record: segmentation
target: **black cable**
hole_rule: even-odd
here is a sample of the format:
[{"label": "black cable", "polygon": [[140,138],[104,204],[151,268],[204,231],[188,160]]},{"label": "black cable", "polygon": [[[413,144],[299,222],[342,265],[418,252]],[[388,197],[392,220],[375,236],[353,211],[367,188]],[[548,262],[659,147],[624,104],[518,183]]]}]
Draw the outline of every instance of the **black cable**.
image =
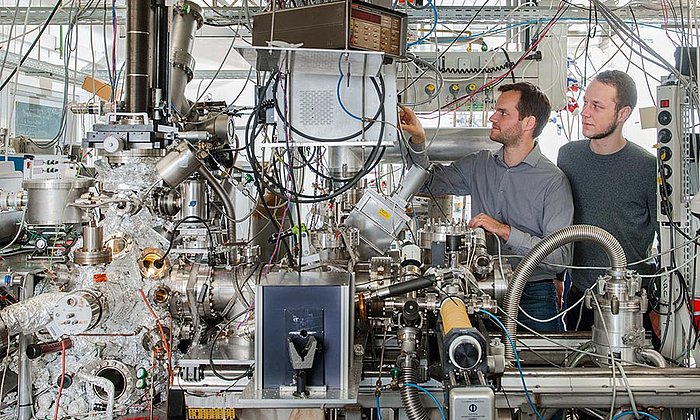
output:
[{"label": "black cable", "polygon": [[5,81],[0,86],[0,91],[2,91],[22,66],[29,56],[32,51],[39,41],[44,32],[49,25],[56,13],[62,2],[62,0],[58,0],[51,12],[49,16],[42,26],[38,34],[24,55],[20,60],[17,66],[13,70]]},{"label": "black cable", "polygon": [[[501,47],[499,47],[503,52],[505,56],[506,60],[506,64],[512,69],[514,67],[514,63],[511,61],[508,53],[505,48]],[[512,81],[515,85],[516,82],[515,76],[514,73],[514,68],[510,73],[512,80]]]},{"label": "black cable", "polygon": [[[72,6],[69,10],[68,19],[69,23],[65,38],[65,44],[63,60],[64,72],[66,76],[63,83],[63,98],[61,119],[59,124],[59,128],[55,136],[49,142],[42,142],[36,141],[30,138],[29,141],[35,145],[40,149],[50,149],[54,147],[65,133],[67,126],[67,113],[69,82],[68,78],[71,53],[76,51],[78,45],[73,45],[73,33],[81,17],[85,16],[86,11],[93,5],[94,1],[89,1],[85,6],[80,9],[74,14]],[[90,15],[96,10],[96,5]],[[106,17],[106,9],[105,14]]]},{"label": "black cable", "polygon": [[[279,232],[282,228],[275,215],[267,204],[267,200],[265,200],[265,190],[262,186],[261,182],[261,177],[255,165],[259,165],[253,151],[253,157],[251,158],[249,147],[255,144],[255,140],[262,130],[262,126],[257,132],[255,130],[257,125],[258,107],[262,101],[259,101],[248,118],[246,125],[246,152],[248,152],[248,160],[250,164],[253,175],[253,184],[258,192],[258,198],[264,209],[269,221],[273,224],[275,229]],[[287,243],[286,239],[281,239],[282,244],[291,264],[294,259],[292,255],[292,251]],[[271,74],[261,91],[263,95],[268,91],[273,78]],[[251,130],[251,123],[255,122]],[[253,136],[249,137],[252,130]]]},{"label": "black cable", "polygon": [[433,194],[431,190],[429,188],[425,190],[429,193],[429,194],[433,201],[436,205],[442,214],[446,219],[448,219],[448,215],[446,213],[442,208],[440,205],[440,204]]},{"label": "black cable", "polygon": [[363,177],[368,173],[370,173],[381,160],[386,148],[384,147],[374,146],[368,160],[371,162],[369,167],[364,166],[355,176],[351,181],[346,183],[342,186],[333,192],[325,195],[317,196],[311,196],[307,194],[298,193],[296,197],[289,197],[290,192],[277,181],[265,175],[268,181],[279,190],[271,189],[269,183],[265,185],[268,190],[279,197],[288,198],[293,202],[298,202],[304,204],[311,204],[326,201],[336,197],[353,187]]},{"label": "black cable", "polygon": [[301,209],[300,204],[297,200],[295,203],[297,213],[298,231],[298,273],[301,274],[302,269],[303,251],[303,247],[302,240],[303,232],[301,216]]},{"label": "black cable", "polygon": [[[15,7],[15,9],[13,13],[13,17],[12,22],[9,29],[7,43],[8,44],[5,50],[2,61],[0,65],[0,77],[4,71],[7,60],[8,54],[10,49],[9,46],[12,39],[14,29],[16,25],[18,15],[19,7]],[[21,35],[22,39],[26,36],[26,31]]]},{"label": "black cable", "polygon": [[[647,90],[652,103],[656,106],[656,95],[652,92],[651,87],[649,83],[649,76],[644,66],[644,57],[642,53],[642,48],[640,44],[639,49],[640,54],[638,55],[643,59],[641,60],[642,66],[642,71],[644,74],[644,80],[647,86]],[[637,18],[634,14],[634,9],[630,5],[630,14],[632,17],[632,22],[634,22],[634,26],[637,30],[637,34],[641,39],[642,34],[639,30],[639,25],[637,22]]]},{"label": "black cable", "polygon": [[[665,345],[669,330],[671,321],[671,316],[676,313],[676,309],[671,313],[669,308],[666,320],[664,330],[661,337],[660,347],[662,350]],[[672,269],[675,265],[675,256],[672,250],[670,254],[671,264]],[[672,274],[669,278],[669,289],[672,290],[673,288],[673,279],[674,275]],[[671,244],[673,244],[673,234],[669,235]]]},{"label": "black cable", "polygon": [[[236,271],[234,267],[234,284],[239,295],[244,304],[245,304],[246,308],[250,308],[250,304],[245,298],[243,294],[242,289],[238,281],[236,274],[237,270]],[[243,282],[243,284],[247,283],[255,272],[261,267],[261,263],[259,261],[254,268],[250,272]],[[222,314],[223,317],[225,317],[229,314]]]},{"label": "black cable", "polygon": [[[672,1],[669,1],[670,6],[672,11],[674,15],[674,20],[681,22],[681,49],[678,55],[686,55],[685,59],[687,63],[692,63],[695,58],[695,53],[691,54],[691,50],[689,47],[691,43],[688,37],[688,34],[685,29],[685,23],[683,15],[683,5],[681,4],[679,5],[680,15],[680,19],[676,16],[675,9]],[[690,80],[695,82],[697,77],[696,72],[691,70],[689,73]],[[683,60],[681,57],[681,63]]]},{"label": "black cable", "polygon": [[[185,115],[180,116],[186,118],[191,114],[197,103],[201,100],[217,78],[223,67],[229,55],[233,48],[236,38],[235,36],[230,44],[228,49],[223,58],[221,63],[215,72],[208,84],[195,101],[190,107],[187,111]],[[201,87],[201,81],[199,85]]]},{"label": "black cable", "polygon": [[[443,65],[437,68],[441,72],[451,74],[461,74],[465,75],[478,74],[490,74],[500,72],[510,69],[514,67],[515,63],[511,62],[508,57],[506,62],[500,65],[496,66],[485,67],[477,68],[461,68],[445,67],[443,61]],[[420,63],[416,62],[416,65],[422,68],[425,67],[420,65]],[[504,52],[507,52],[501,47]]]},{"label": "black cable", "polygon": [[[652,311],[660,315],[664,316],[668,316],[677,312],[681,308],[682,300],[682,295],[679,295],[674,302],[669,302],[668,304],[659,302],[657,299],[651,299],[651,307]],[[657,296],[660,292],[660,285],[661,277],[654,277],[649,283],[649,293],[652,297]],[[673,308],[663,312],[659,310],[663,306],[667,306]]]},{"label": "black cable", "polygon": [[[658,168],[659,176],[662,182],[659,187],[659,191],[662,198],[661,202],[666,203],[670,206],[670,202],[666,185],[668,185],[665,171],[663,169],[664,163],[661,159],[660,153],[657,153]],[[698,245],[697,239],[691,238],[674,223],[671,217],[674,209],[668,207],[665,212],[661,212],[666,216],[669,225],[677,232],[694,244]],[[676,264],[674,240],[674,236],[671,232],[669,236],[671,269],[676,269]],[[679,299],[685,295],[687,295],[687,285],[682,275],[676,270],[675,274],[679,277],[681,290],[683,294],[679,295]],[[674,309],[672,313],[676,313],[680,307]],[[675,302],[672,304],[675,306]]]},{"label": "black cable", "polygon": [[[324,143],[341,142],[353,139],[363,134],[366,130],[370,129],[378,118],[384,111],[384,105],[385,93],[383,79],[380,74],[379,77],[382,83],[382,88],[381,91],[373,77],[371,80],[379,97],[379,105],[377,111],[370,121],[368,125],[364,126],[364,120],[363,123],[363,128],[352,134],[336,138],[321,138],[309,135],[300,131],[289,123],[279,108],[279,103],[275,98],[274,105],[277,114],[281,122],[293,132],[298,135],[309,140]],[[277,97],[277,91],[279,83],[279,73],[276,78],[273,87],[274,96]]]},{"label": "black cable", "polygon": [[[485,0],[484,2],[476,12],[470,19],[465,26],[460,32],[442,52],[441,52],[433,63],[437,67],[438,60],[443,57],[467,30],[484,8],[490,0]],[[399,96],[412,86],[424,75],[430,70],[425,68],[421,74],[414,78],[414,80],[398,93]]]},{"label": "black cable", "polygon": [[[670,327],[670,317],[678,312],[682,306],[679,303],[686,305],[690,314],[694,313],[690,307],[690,299],[685,279],[679,271],[677,271],[675,251],[674,236],[672,232],[669,236],[670,256],[670,270],[675,270],[669,277],[669,289],[673,291],[673,278],[678,277],[680,293],[676,302],[669,302],[669,309],[666,315],[667,317],[663,333],[662,334],[660,347],[664,348]],[[660,158],[660,154],[656,154],[659,161],[659,171],[662,182],[659,188],[662,198],[662,202],[670,203],[668,196],[668,192],[666,188],[667,180],[663,168],[663,162]],[[679,233],[697,245],[697,242],[686,234],[676,226],[671,217],[673,210],[668,208],[665,214],[671,227]],[[666,304],[659,302],[660,307]]]},{"label": "black cable", "polygon": [[217,27],[226,27],[235,26],[237,25],[244,26],[237,22],[228,22],[228,23],[209,21],[210,20],[206,20],[202,22],[204,26]]},{"label": "black cable", "polygon": [[[666,188],[667,183],[667,179],[664,169],[665,163],[662,161],[659,153],[657,153],[658,169],[659,175],[662,180],[662,184],[658,187],[662,197],[662,202],[665,202],[670,205],[670,201],[668,198],[668,192]],[[665,214],[667,218],[669,224],[674,230],[680,234],[687,240],[698,245],[697,238],[692,238],[684,232],[671,220],[671,215],[675,209],[668,209],[667,207]]]},{"label": "black cable", "polygon": [[298,148],[299,153],[304,164],[306,168],[307,167],[316,175],[326,180],[331,181],[338,183],[348,182],[352,180],[353,177],[343,178],[337,178],[330,174],[325,174],[315,167],[313,162],[311,161],[317,153],[320,155],[319,147],[315,147],[314,151],[310,157],[306,157],[303,152],[303,148]]},{"label": "black cable", "polygon": [[106,29],[107,15],[107,1],[105,0],[103,3],[103,19],[102,28],[103,38],[103,42],[105,57],[105,64],[107,69],[110,85],[110,102],[115,101],[114,95],[115,93],[113,87],[116,85],[114,80],[116,76],[112,74],[109,53],[108,54],[107,37]]},{"label": "black cable", "polygon": [[[293,150],[289,143],[290,137],[285,130],[285,139],[287,155],[289,159],[289,168],[287,171],[292,187],[291,195],[295,197],[298,196],[294,165]],[[303,233],[301,215],[301,207],[299,202],[295,200],[295,204],[297,216],[298,238],[296,238],[298,247],[298,262],[297,267],[299,275],[302,269],[303,251],[302,239]],[[285,98],[285,109],[287,108],[286,103],[286,95]],[[292,216],[290,213],[290,221],[292,220]]]},{"label": "black cable", "polygon": [[[667,3],[673,16],[673,20],[677,23],[676,24],[680,21],[680,29],[681,27],[680,36],[680,40],[681,46],[690,45],[685,28],[685,23],[683,17],[683,8],[681,4],[680,11],[680,19],[676,11],[673,1],[669,0]],[[664,1],[666,0],[661,0]]]},{"label": "black cable", "polygon": [[75,51],[71,48],[73,31],[82,13],[91,4],[87,4],[85,9],[79,10],[74,16],[72,6],[69,10],[69,17],[68,15],[69,25],[65,37],[65,47],[63,53],[63,65],[65,76],[63,84],[63,95],[61,121],[60,119],[58,130],[53,138],[47,142],[42,142],[36,141],[30,138],[29,141],[35,145],[40,149],[52,149],[57,144],[59,140],[65,133],[67,122],[67,114],[68,94],[69,83],[68,79],[71,51]]},{"label": "black cable", "polygon": [[209,365],[211,369],[213,374],[220,379],[227,381],[237,381],[241,379],[250,375],[254,370],[254,364],[251,364],[246,371],[239,375],[235,377],[231,378],[226,377],[222,375],[217,371],[213,361],[213,353],[216,342],[220,336],[222,331],[226,329],[237,319],[248,312],[248,310],[245,310],[238,313],[221,328],[217,332],[214,337],[211,344],[209,354]]},{"label": "black cable", "polygon": [[298,149],[300,157],[304,163],[313,173],[322,178],[330,181],[341,182],[345,182],[350,180],[352,178],[343,178],[339,179],[334,177],[330,175],[325,174],[315,167],[311,161],[315,154],[318,147],[315,147],[312,155],[308,159],[305,155],[302,148]]},{"label": "black cable", "polygon": [[[287,189],[278,181],[266,174],[255,155],[254,138],[249,138],[250,128],[250,124],[253,120],[249,119],[246,130],[247,137],[248,157],[257,182],[276,195],[294,202],[298,202],[304,204],[310,204],[329,200],[343,193],[354,186],[358,182],[377,165],[383,156],[386,147],[381,147],[381,142],[384,135],[384,118],[385,110],[383,105],[385,93],[385,86],[383,80],[380,74],[379,79],[381,88],[374,79],[371,79],[374,86],[380,96],[380,110],[382,121],[380,121],[380,129],[378,142],[372,149],[368,158],[365,162],[362,169],[355,174],[349,181],[333,192],[325,195],[320,196],[304,194],[299,193],[291,197],[292,192]],[[290,125],[290,129],[295,130]],[[276,188],[270,188],[271,185]],[[257,121],[253,123],[256,125]]]},{"label": "black cable", "polygon": [[[669,290],[673,290],[673,276],[678,277],[680,293],[675,303],[669,302],[668,317],[672,316],[678,312],[682,306],[678,302],[682,302],[686,307],[690,316],[691,325],[688,331],[688,342],[690,346],[691,332],[698,333],[695,324],[693,316],[694,309],[691,304],[691,298],[686,281],[682,274],[678,271],[674,271],[669,278],[670,282]],[[662,202],[666,202],[669,206],[666,210],[665,214],[669,224],[673,229],[695,245],[696,251],[699,244],[696,239],[692,238],[680,229],[671,218],[674,208],[669,208],[671,203],[668,196],[668,190],[666,189],[667,181],[666,173],[663,169],[665,164],[661,159],[661,152],[657,153],[659,177],[661,178],[661,185],[659,185],[659,191],[662,198]],[[669,236],[671,270],[677,270],[676,261],[673,231]],[[667,319],[665,326],[661,342],[661,349],[665,345],[670,323]],[[695,277],[693,275],[693,286],[692,293],[694,293]],[[659,306],[665,306],[663,303],[659,302]],[[697,252],[694,259],[697,260]]]},{"label": "black cable", "polygon": [[[278,190],[273,189],[266,185],[269,191],[278,196],[284,198],[289,198],[290,201],[305,204],[311,204],[326,201],[336,197],[353,187],[360,179],[373,170],[376,165],[381,161],[386,148],[377,146],[375,146],[368,160],[372,160],[371,165],[359,171],[351,182],[346,183],[342,186],[333,192],[325,195],[317,196],[311,196],[307,194],[298,193],[296,197],[290,197],[290,191],[274,180],[268,179]],[[380,150],[379,154],[376,150]]]},{"label": "black cable", "polygon": [[[258,98],[258,103],[254,108],[246,124],[246,149],[249,154],[248,160],[251,165],[251,169],[253,174],[253,183],[258,193],[259,200],[268,216],[268,220],[273,223],[274,227],[278,232],[283,229],[268,205],[265,198],[265,191],[261,183],[261,178],[256,167],[258,163],[253,153],[253,157],[252,161],[248,148],[255,140],[262,130],[262,126],[259,131],[255,132],[255,126],[257,125],[258,107],[263,101],[265,94],[269,88],[274,76],[271,74],[260,93],[261,97]],[[291,264],[294,260],[289,245],[285,239],[281,239],[282,244],[289,259]],[[251,131],[250,123],[255,121],[253,128],[253,137],[249,138],[249,134]],[[257,72],[257,77],[260,77],[260,72]]]},{"label": "black cable", "polygon": [[[589,43],[590,39],[594,36],[597,29],[597,15],[596,18],[596,26],[592,28],[592,22],[594,6],[592,2],[589,5],[589,12],[588,19],[587,32],[585,41],[584,54],[584,68],[582,86],[586,87],[587,83],[587,66],[589,58],[588,59]],[[593,36],[591,33],[593,30]]]},{"label": "black cable", "polygon": [[[298,170],[306,168],[308,165],[303,158],[292,155],[290,158],[294,161],[290,164],[285,165],[286,167],[294,170]],[[315,154],[316,154],[315,149],[317,148],[314,148],[314,152],[312,152],[312,154],[310,158],[314,158]],[[295,166],[294,163],[298,163],[298,166]],[[299,147],[296,149],[301,149],[304,147]],[[280,164],[285,164],[282,162],[280,162]]]},{"label": "black cable", "polygon": [[[694,348],[699,336],[697,326],[695,322],[694,315],[694,310],[689,310],[690,323],[688,331],[689,331],[688,338],[687,347],[687,351],[690,352]],[[694,254],[693,263],[692,280],[691,285],[689,290],[694,293],[696,285],[697,276],[696,272],[697,270],[697,266],[698,252],[699,248],[696,243],[694,246]],[[693,335],[694,332],[695,338],[696,339],[692,339]],[[689,295],[689,301],[691,299]]]}]

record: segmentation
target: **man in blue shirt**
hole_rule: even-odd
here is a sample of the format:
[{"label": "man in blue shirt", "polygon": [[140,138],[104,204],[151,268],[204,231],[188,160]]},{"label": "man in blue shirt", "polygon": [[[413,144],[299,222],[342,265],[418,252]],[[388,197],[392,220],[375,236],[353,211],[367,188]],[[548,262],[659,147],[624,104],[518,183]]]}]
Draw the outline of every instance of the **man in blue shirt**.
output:
[{"label": "man in blue shirt", "polygon": [[[447,166],[436,165],[425,188],[434,194],[471,195],[473,218],[468,222],[471,228],[481,227],[501,239],[503,253],[510,255],[525,255],[544,237],[571,224],[573,217],[573,204],[570,186],[563,172],[542,154],[535,138],[541,133],[549,118],[552,109],[548,98],[536,87],[528,82],[499,86],[500,95],[495,106],[495,112],[489,119],[492,124],[490,139],[503,145],[497,152],[483,151],[468,155]],[[522,295],[521,308],[531,316],[547,322],[534,321],[521,312],[519,318],[526,326],[542,331],[561,331],[564,324],[557,317],[559,300],[555,286],[557,275],[563,268],[545,264],[569,265],[571,258],[571,246],[564,246],[551,253],[532,275]],[[411,137],[409,154],[415,163],[427,168],[429,164],[425,150],[425,132],[415,114],[405,106],[400,113],[401,126]],[[514,268],[520,259],[510,257],[509,261]]]}]

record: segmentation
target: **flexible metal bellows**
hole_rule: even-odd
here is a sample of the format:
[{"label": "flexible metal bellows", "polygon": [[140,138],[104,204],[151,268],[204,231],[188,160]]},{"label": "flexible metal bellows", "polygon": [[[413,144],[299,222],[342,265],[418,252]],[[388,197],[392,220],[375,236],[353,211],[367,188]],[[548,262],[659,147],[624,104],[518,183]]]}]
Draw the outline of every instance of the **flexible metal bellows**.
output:
[{"label": "flexible metal bellows", "polygon": [[[528,280],[538,265],[551,253],[558,248],[569,243],[577,241],[592,241],[601,246],[608,256],[613,271],[622,271],[626,269],[627,263],[624,251],[618,240],[608,232],[601,228],[589,225],[573,225],[559,230],[544,238],[536,245],[532,249],[520,262],[513,273],[504,301],[504,310],[507,316],[504,322],[506,329],[515,341],[516,334],[518,311],[522,294]],[[507,359],[513,359],[514,353],[512,347],[506,346],[505,355]]]},{"label": "flexible metal bellows", "polygon": [[[406,412],[407,418],[410,420],[429,420],[429,417],[419,398],[419,390],[409,386],[404,385],[400,391],[401,399]],[[406,383],[417,384],[417,374],[415,366],[406,366],[402,368],[401,379],[402,383]]]}]

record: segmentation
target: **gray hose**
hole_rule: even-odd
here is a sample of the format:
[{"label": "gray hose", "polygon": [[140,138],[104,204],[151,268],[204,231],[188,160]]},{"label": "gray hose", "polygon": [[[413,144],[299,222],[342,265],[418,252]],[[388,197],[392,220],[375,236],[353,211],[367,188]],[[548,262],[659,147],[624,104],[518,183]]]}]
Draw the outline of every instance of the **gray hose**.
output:
[{"label": "gray hose", "polygon": [[578,364],[587,354],[583,352],[590,352],[593,348],[593,343],[590,341],[588,341],[578,348],[582,351],[577,353],[571,361],[567,362],[566,367],[573,368],[577,366]]},{"label": "gray hose", "polygon": [[227,226],[228,240],[231,244],[236,241],[236,225],[234,221],[236,219],[235,214],[235,208],[227,193],[219,183],[218,181],[204,165],[203,165],[198,168],[199,174],[208,182],[214,191],[220,198],[227,216],[226,223]]},{"label": "gray hose", "polygon": [[650,349],[642,349],[637,351],[641,358],[651,363],[655,366],[660,368],[664,368],[667,366],[664,357],[658,352],[654,350]]},{"label": "gray hose", "polygon": [[[504,310],[507,315],[504,323],[509,334],[515,341],[516,335],[518,311],[522,294],[527,282],[538,265],[551,253],[558,248],[572,242],[579,241],[592,241],[601,246],[608,256],[613,271],[624,271],[627,265],[626,257],[623,249],[617,240],[610,233],[599,227],[588,225],[573,225],[559,230],[544,238],[537,244],[530,251],[520,262],[514,271],[504,299]],[[505,355],[507,359],[513,359],[514,353],[512,347],[506,346]]]},{"label": "gray hose", "polygon": [[[403,386],[400,391],[401,398],[408,420],[430,420],[428,415],[420,400],[418,389],[408,386]],[[415,384],[417,383],[417,375],[416,368],[408,361],[402,369],[401,378],[401,382]]]}]

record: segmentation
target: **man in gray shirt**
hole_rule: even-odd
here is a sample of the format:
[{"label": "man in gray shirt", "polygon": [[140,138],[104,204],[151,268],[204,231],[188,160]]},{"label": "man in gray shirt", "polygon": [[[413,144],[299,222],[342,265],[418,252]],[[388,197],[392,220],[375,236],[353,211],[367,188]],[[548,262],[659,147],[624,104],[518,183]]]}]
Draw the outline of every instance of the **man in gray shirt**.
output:
[{"label": "man in gray shirt", "polygon": [[[490,139],[503,145],[497,152],[483,151],[468,155],[448,166],[436,165],[425,188],[434,194],[471,195],[473,218],[468,222],[471,228],[481,227],[497,236],[503,243],[503,254],[526,255],[543,237],[571,224],[573,216],[572,196],[568,181],[562,172],[542,154],[535,139],[542,131],[550,116],[551,106],[547,97],[534,85],[525,82],[499,86],[500,95],[495,106],[495,112],[490,118],[492,125]],[[541,264],[533,274],[522,295],[521,308],[530,315],[541,320],[555,317],[558,312],[558,300],[554,282],[562,268]],[[425,152],[425,132],[415,114],[405,106],[400,113],[401,127],[411,135],[409,156],[417,164],[427,168],[429,163]],[[520,321],[534,329],[542,331],[560,331],[563,323],[558,319],[545,322],[535,322],[520,312]],[[546,258],[545,262],[563,265],[570,264],[571,248],[566,246],[556,250]],[[510,263],[515,267],[520,259],[511,257]]]},{"label": "man in gray shirt", "polygon": [[[632,78],[624,72],[615,70],[599,73],[586,89],[581,113],[582,131],[587,139],[568,143],[559,150],[558,165],[569,178],[574,196],[575,209],[574,220],[575,224],[588,224],[600,227],[611,233],[621,244],[630,263],[645,259],[650,254],[657,226],[656,185],[656,158],[650,153],[623,137],[622,128],[637,103],[636,87]],[[574,246],[574,266],[606,267],[610,262],[602,248],[590,242],[576,242]],[[568,307],[576,303],[604,270],[575,269],[571,271],[572,286],[567,298]],[[568,330],[590,330],[593,323],[593,311],[584,307],[580,310],[572,310],[567,315]],[[656,270],[653,259],[629,267],[643,274],[651,274]]]}]

